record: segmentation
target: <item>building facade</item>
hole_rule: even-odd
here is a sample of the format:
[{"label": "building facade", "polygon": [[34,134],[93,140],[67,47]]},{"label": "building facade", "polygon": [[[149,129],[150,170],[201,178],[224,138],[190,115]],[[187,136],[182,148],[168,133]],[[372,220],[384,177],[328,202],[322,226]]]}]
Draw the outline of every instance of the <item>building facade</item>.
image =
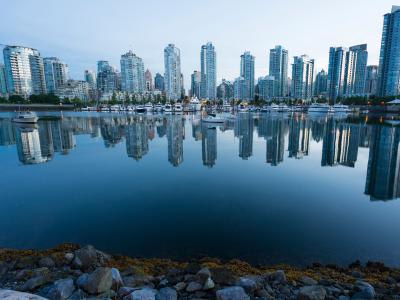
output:
[{"label": "building facade", "polygon": [[7,91],[6,73],[4,64],[0,64],[0,97],[4,97],[8,94]]},{"label": "building facade", "polygon": [[327,97],[328,81],[328,76],[327,72],[324,69],[317,73],[317,74],[315,78],[314,89],[314,96],[321,98],[325,98]]},{"label": "building facade", "polygon": [[155,90],[162,91],[164,91],[164,78],[160,73],[156,73],[155,79],[154,80],[154,84]]},{"label": "building facade", "polygon": [[215,99],[216,97],[216,52],[214,46],[210,42],[201,47],[201,59],[200,63],[201,67],[201,97],[205,99]]},{"label": "building facade", "polygon": [[181,69],[180,50],[173,44],[169,44],[164,50],[164,65],[165,67],[164,82],[167,99],[175,101],[181,99],[182,89],[182,78]]},{"label": "building facade", "polygon": [[273,49],[270,50],[269,71],[269,75],[275,77],[275,89],[274,87],[275,95],[273,96],[280,98],[287,97],[288,93],[288,51],[281,46],[278,45]]},{"label": "building facade", "polygon": [[201,76],[202,76],[201,72],[197,71],[194,71],[191,76],[191,90],[190,95],[193,97],[201,98]]},{"label": "building facade", "polygon": [[131,51],[129,51],[121,56],[120,64],[121,68],[121,89],[123,92],[134,93],[143,93],[145,90],[145,84],[144,67],[143,60]]},{"label": "building facade", "polygon": [[234,98],[234,86],[231,82],[226,80],[227,79],[222,79],[222,80],[221,84],[217,87],[217,98],[221,100],[229,100]]},{"label": "building facade", "polygon": [[255,89],[255,57],[248,52],[243,53],[241,56],[240,72],[240,76],[244,81],[242,82],[241,93],[241,97],[237,99],[248,101],[254,101]]},{"label": "building facade", "polygon": [[47,93],[55,93],[59,87],[67,82],[68,78],[68,65],[62,62],[56,57],[48,57],[43,59],[45,79],[46,85]]},{"label": "building facade", "polygon": [[294,57],[294,61],[292,67],[292,98],[297,99],[305,100],[307,101],[311,101],[313,94],[314,65],[314,60],[309,58],[307,55],[303,55],[299,57],[298,56]]},{"label": "building facade", "polygon": [[146,69],[144,76],[145,76],[145,90],[148,92],[150,92],[154,90],[152,74],[149,69]]},{"label": "building facade", "polygon": [[266,101],[270,101],[274,98],[275,92],[274,93],[275,83],[275,78],[272,76],[267,76],[263,77],[258,78],[258,91],[259,99],[262,100]]},{"label": "building facade", "polygon": [[97,66],[97,88],[100,94],[107,94],[112,93],[118,90],[119,88],[120,83],[119,76],[120,76],[115,68],[110,65],[108,61],[98,61]]},{"label": "building facade", "polygon": [[371,66],[367,66],[367,73],[366,78],[365,93],[366,95],[373,96],[377,95],[378,85],[378,66],[372,65]]},{"label": "building facade", "polygon": [[56,90],[55,94],[61,99],[79,99],[83,101],[88,101],[89,99],[89,86],[88,82],[80,80],[69,80],[64,84],[62,85]]}]

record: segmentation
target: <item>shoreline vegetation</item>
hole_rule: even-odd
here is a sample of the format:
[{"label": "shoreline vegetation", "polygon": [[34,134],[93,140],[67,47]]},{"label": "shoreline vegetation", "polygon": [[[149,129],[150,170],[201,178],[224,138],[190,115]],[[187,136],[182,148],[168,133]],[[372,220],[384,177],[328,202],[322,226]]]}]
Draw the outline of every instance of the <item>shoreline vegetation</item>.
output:
[{"label": "shoreline vegetation", "polygon": [[[92,247],[66,243],[46,250],[21,250],[0,248],[0,299],[119,299],[127,300],[150,299],[166,300],[181,299],[216,299],[220,300],[241,299],[342,299],[400,299],[400,269],[390,268],[379,262],[369,262],[364,265],[357,261],[346,267],[316,264],[305,267],[295,267],[287,265],[265,266],[254,266],[239,260],[222,261],[218,259],[207,257],[187,262],[153,258],[134,258],[127,256],[107,254]],[[37,295],[36,298],[29,294]]]}]

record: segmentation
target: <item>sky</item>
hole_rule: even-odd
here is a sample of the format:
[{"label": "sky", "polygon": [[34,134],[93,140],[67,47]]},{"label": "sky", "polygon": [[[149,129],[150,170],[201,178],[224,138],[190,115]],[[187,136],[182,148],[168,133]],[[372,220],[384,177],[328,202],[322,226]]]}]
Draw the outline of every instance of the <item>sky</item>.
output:
[{"label": "sky", "polygon": [[239,76],[240,56],[244,51],[250,51],[255,57],[255,68],[256,78],[268,75],[269,50],[276,45],[283,45],[289,52],[289,61],[291,65],[294,56],[306,54],[315,59],[315,70],[327,69],[329,49],[332,45],[347,47],[367,42],[369,53],[369,64],[377,64],[384,14],[390,12],[392,5],[400,4],[389,0],[338,0],[334,1],[322,0],[203,0],[199,1],[183,0],[34,0],[2,0],[0,15],[0,44],[28,46],[39,50],[42,56],[57,56],[69,65],[70,77],[74,79],[83,79],[84,69],[96,70],[96,61],[107,60],[119,69],[120,55],[131,49],[143,60],[145,65],[153,74],[164,73],[163,50],[167,44],[174,43],[181,51],[181,63],[185,81],[185,87],[189,88],[191,72],[200,68],[200,47],[210,41],[214,44],[217,54],[217,74],[218,82],[223,78],[231,80]]}]

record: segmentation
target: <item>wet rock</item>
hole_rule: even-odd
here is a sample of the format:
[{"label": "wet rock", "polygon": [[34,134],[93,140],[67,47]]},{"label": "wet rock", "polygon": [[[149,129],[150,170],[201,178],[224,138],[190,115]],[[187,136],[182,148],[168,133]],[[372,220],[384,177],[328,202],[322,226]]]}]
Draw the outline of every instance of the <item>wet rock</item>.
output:
[{"label": "wet rock", "polygon": [[356,290],[358,290],[358,292],[353,295],[351,299],[374,299],[376,295],[374,287],[372,287],[369,283],[362,281],[357,281],[355,285]]},{"label": "wet rock", "polygon": [[127,287],[121,287],[118,291],[118,297],[119,299],[123,298],[131,293],[136,290],[137,290],[137,288]]},{"label": "wet rock", "polygon": [[225,285],[234,285],[237,279],[237,277],[233,272],[228,269],[224,268],[213,268],[209,271],[211,271],[213,281],[218,284]]},{"label": "wet rock", "polygon": [[124,277],[123,280],[125,286],[132,287],[138,287],[148,285],[153,285],[152,281],[153,277],[144,275],[131,275],[133,276]]},{"label": "wet rock", "polygon": [[0,288],[0,299],[7,300],[45,300],[47,299],[36,295],[20,292],[11,290],[1,290]]},{"label": "wet rock", "polygon": [[203,285],[197,282],[191,282],[187,285],[186,290],[186,291],[190,293],[201,290],[203,286],[201,286]]},{"label": "wet rock", "polygon": [[112,286],[113,290],[117,290],[120,288],[118,287],[124,286],[124,283],[120,274],[119,270],[115,268],[111,268],[112,280]]},{"label": "wet rock", "polygon": [[69,298],[72,294],[75,289],[74,284],[72,279],[62,279],[56,281],[50,290],[47,296],[50,300],[64,300]]},{"label": "wet rock", "polygon": [[269,275],[269,281],[273,283],[274,284],[285,284],[287,282],[285,274],[286,273],[282,270],[277,270]]},{"label": "wet rock", "polygon": [[307,286],[312,285],[317,285],[318,283],[317,281],[307,276],[302,276],[299,280],[302,284]]},{"label": "wet rock", "polygon": [[76,281],[76,284],[79,288],[86,289],[87,284],[89,276],[89,274],[88,273],[84,273],[78,277]]},{"label": "wet rock", "polygon": [[214,288],[215,286],[215,284],[213,280],[209,277],[206,281],[203,286],[203,290],[209,290]]},{"label": "wet rock", "polygon": [[158,300],[177,300],[177,294],[176,290],[175,290],[171,288],[167,287],[159,290],[159,291],[156,295],[155,299]]},{"label": "wet rock", "polygon": [[101,268],[97,268],[94,272],[90,274],[87,281],[86,290],[91,294],[100,294],[106,292],[110,290],[112,286],[112,273],[111,268],[107,268],[99,267]]},{"label": "wet rock", "polygon": [[55,265],[55,263],[53,259],[49,257],[43,257],[45,258],[41,258],[38,263],[39,267],[53,268]]},{"label": "wet rock", "polygon": [[274,298],[271,294],[266,291],[268,290],[262,289],[255,291],[255,296],[262,299],[273,300]]},{"label": "wet rock", "polygon": [[179,291],[177,292],[184,290],[186,288],[187,284],[184,282],[180,282],[178,283],[174,286],[175,290]]},{"label": "wet rock", "polygon": [[250,300],[250,297],[247,295],[242,287],[232,286],[234,287],[230,287],[219,290],[216,292],[216,296],[217,300]]},{"label": "wet rock", "polygon": [[157,293],[157,291],[153,289],[148,288],[144,288],[142,289],[136,290],[127,296],[124,297],[123,300],[155,300],[155,297]]},{"label": "wet rock", "polygon": [[204,284],[206,280],[212,276],[212,275],[209,269],[207,268],[203,268],[197,272],[196,277],[200,283]]},{"label": "wet rock", "polygon": [[89,245],[75,251],[75,255],[72,263],[74,267],[84,270],[88,270],[97,266],[97,254],[96,249],[92,246]]},{"label": "wet rock", "polygon": [[74,254],[69,252],[68,252],[64,255],[65,261],[66,259],[67,264],[69,264],[73,261],[74,257]]},{"label": "wet rock", "polygon": [[86,293],[82,290],[81,289],[77,289],[77,291],[76,289],[68,299],[69,300],[79,300],[86,299],[87,297]]},{"label": "wet rock", "polygon": [[184,275],[182,271],[177,269],[170,269],[167,274],[166,277],[168,281],[172,284],[175,284],[181,281],[183,281],[183,275]]},{"label": "wet rock", "polygon": [[21,288],[22,291],[33,291],[43,285],[47,283],[47,279],[44,276],[40,275],[35,277],[34,277],[25,282]]},{"label": "wet rock", "polygon": [[300,300],[324,300],[326,297],[326,290],[321,286],[313,285],[315,286],[306,286],[301,288],[298,295],[297,299]]},{"label": "wet rock", "polygon": [[242,287],[247,293],[251,293],[252,294],[257,288],[257,284],[253,279],[246,277],[241,277],[237,280],[236,285]]}]

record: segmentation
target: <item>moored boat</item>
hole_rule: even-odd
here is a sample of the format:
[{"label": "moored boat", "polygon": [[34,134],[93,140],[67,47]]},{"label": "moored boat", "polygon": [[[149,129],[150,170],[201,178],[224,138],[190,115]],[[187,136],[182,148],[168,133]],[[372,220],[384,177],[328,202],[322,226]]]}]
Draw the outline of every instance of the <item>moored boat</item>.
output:
[{"label": "moored boat", "polygon": [[315,103],[309,106],[308,111],[310,113],[318,113],[325,114],[329,112],[330,108],[331,107],[327,104],[319,103]]},{"label": "moored boat", "polygon": [[13,118],[12,121],[18,123],[23,123],[32,124],[37,123],[38,119],[37,115],[35,113],[28,111],[24,112],[18,112],[16,116],[16,117]]}]

